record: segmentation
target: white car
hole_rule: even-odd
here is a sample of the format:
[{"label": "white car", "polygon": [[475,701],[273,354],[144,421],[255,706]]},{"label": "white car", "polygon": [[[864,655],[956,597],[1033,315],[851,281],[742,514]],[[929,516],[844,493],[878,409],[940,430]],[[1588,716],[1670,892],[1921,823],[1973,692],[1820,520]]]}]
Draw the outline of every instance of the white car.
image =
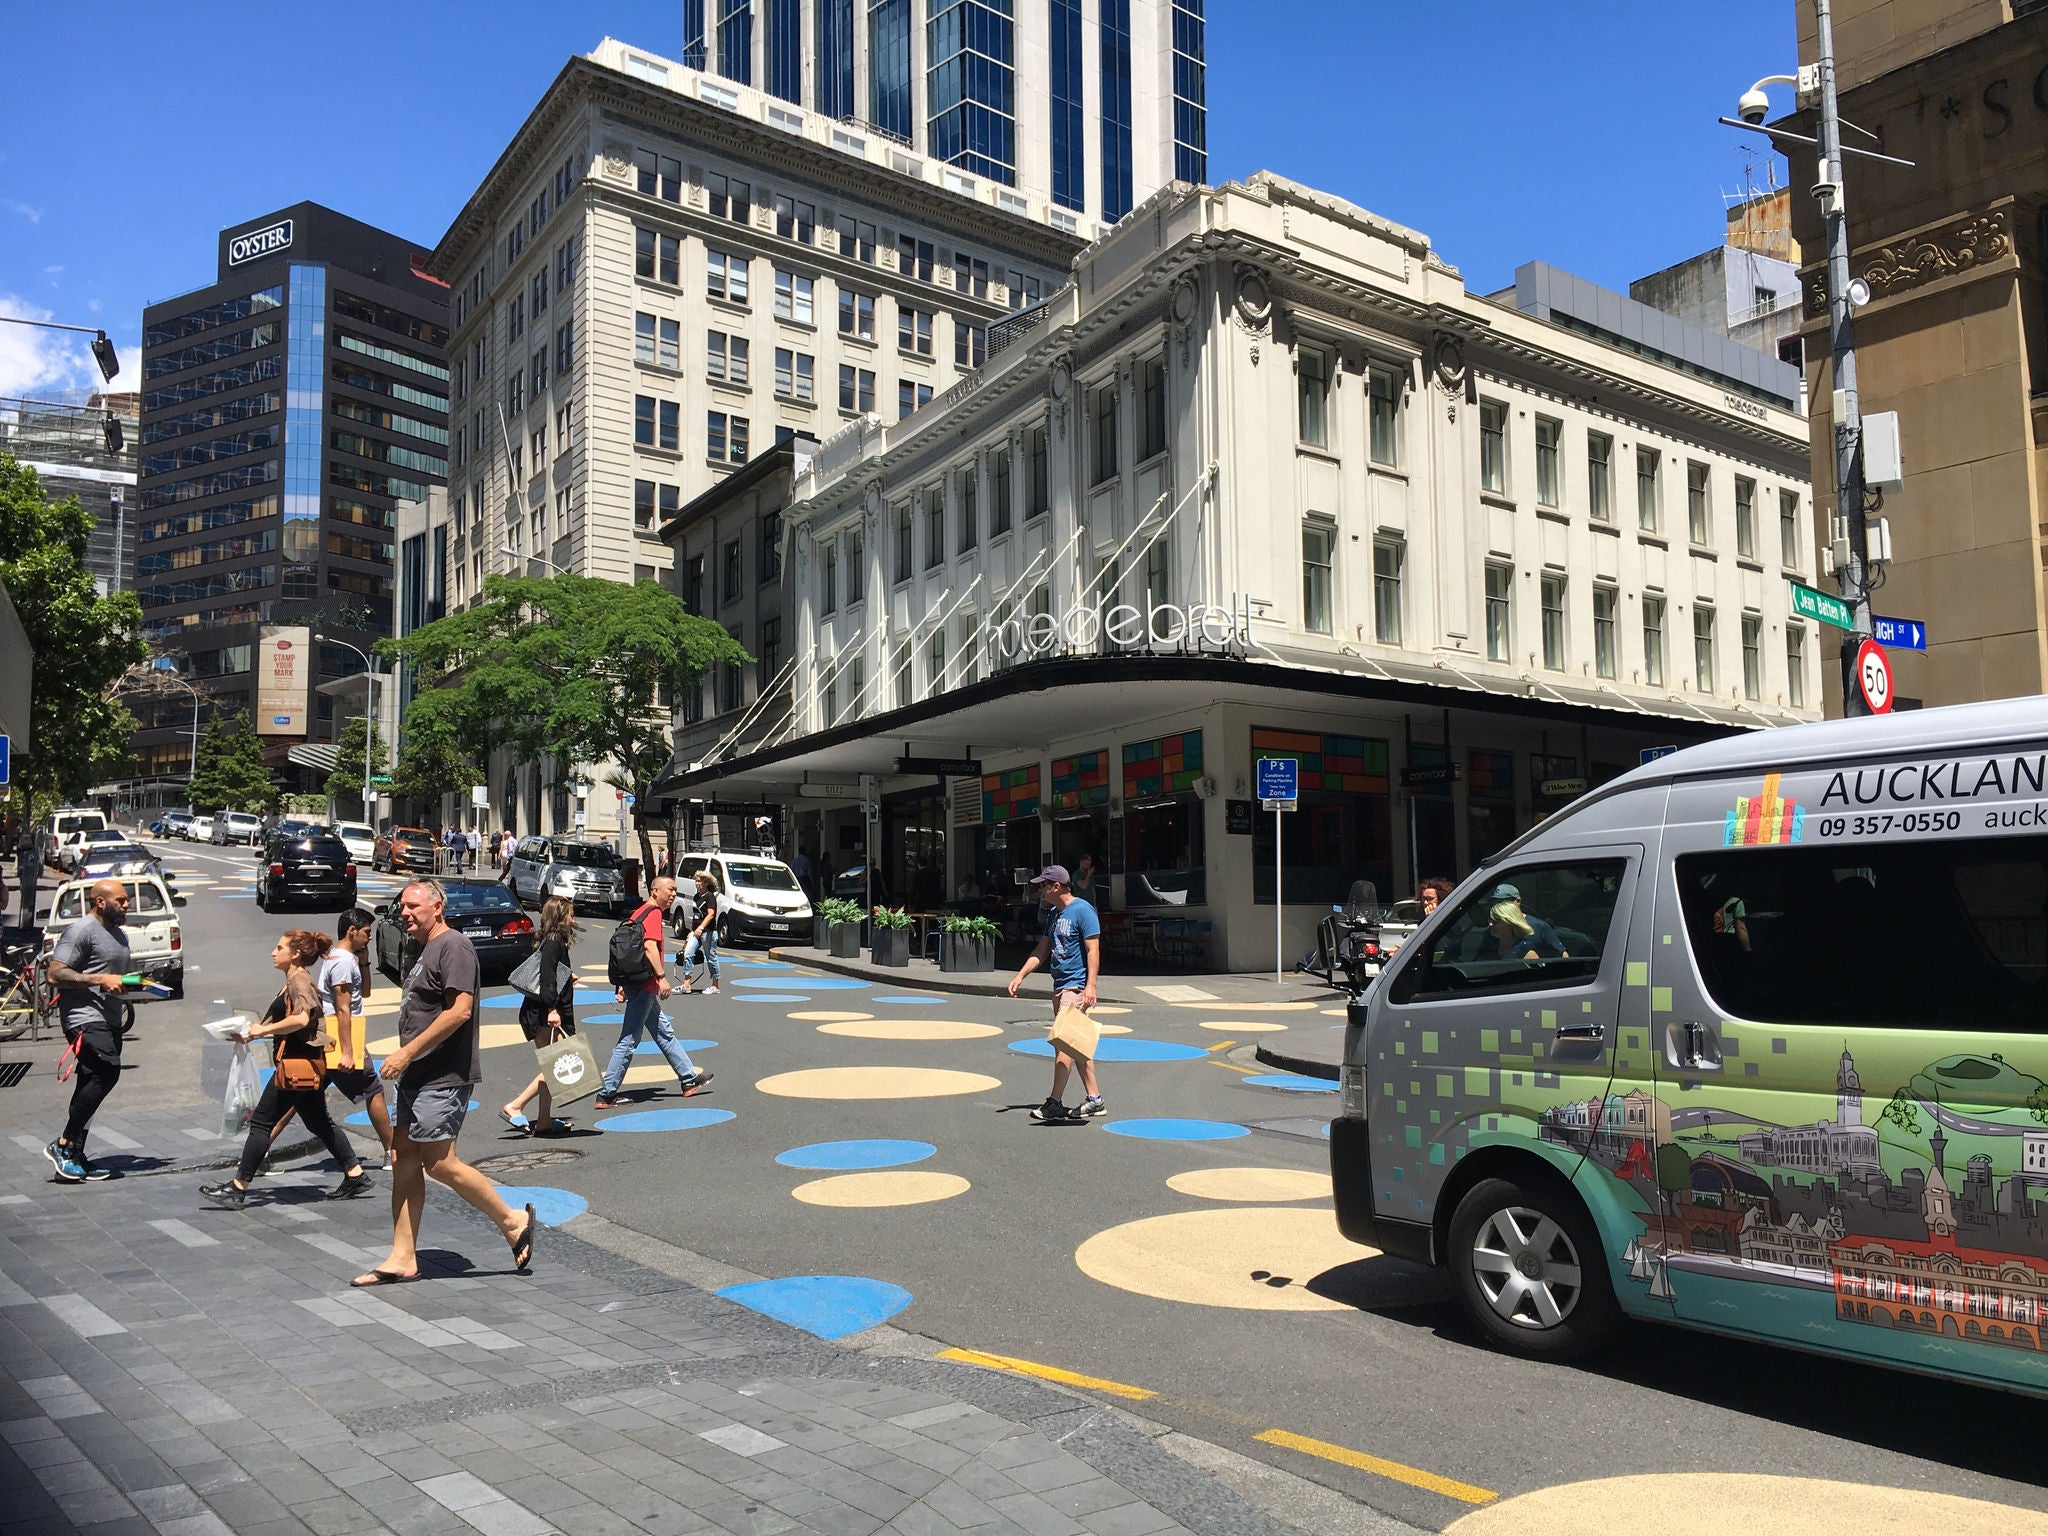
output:
[{"label": "white car", "polygon": [[262,835],[264,824],[261,818],[252,814],[227,811],[214,815],[209,841],[218,845],[237,844],[254,845]]},{"label": "white car", "polygon": [[199,842],[211,842],[212,836],[213,818],[210,814],[200,813],[191,817],[181,835],[187,840]]},{"label": "white car", "polygon": [[360,865],[369,866],[374,858],[376,835],[371,827],[358,823],[336,822],[331,829],[333,833],[344,845],[352,859]]},{"label": "white car", "polygon": [[96,846],[128,843],[128,836],[119,829],[102,827],[75,831],[61,836],[54,859],[58,867],[68,874],[76,874],[87,851]]},{"label": "white car", "polygon": [[[176,910],[187,902],[185,896],[172,893],[160,876],[143,873],[118,876],[128,891],[131,903],[122,929],[129,945],[131,969],[171,987],[173,1000],[184,996],[182,933]],[[49,907],[38,910],[39,921],[45,930],[45,951],[53,948],[64,927],[89,912],[88,894],[96,881],[74,880],[56,887]]]}]

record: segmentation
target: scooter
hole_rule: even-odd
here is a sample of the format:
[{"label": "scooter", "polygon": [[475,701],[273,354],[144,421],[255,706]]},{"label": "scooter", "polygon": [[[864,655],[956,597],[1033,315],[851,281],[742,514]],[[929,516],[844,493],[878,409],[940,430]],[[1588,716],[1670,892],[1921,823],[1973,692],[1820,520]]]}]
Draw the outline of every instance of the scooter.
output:
[{"label": "scooter", "polygon": [[[1316,949],[1296,967],[1319,977],[1334,987],[1341,985],[1357,996],[1377,979],[1384,957],[1379,940],[1382,911],[1373,881],[1354,881],[1345,903],[1324,917],[1318,925]],[[1345,979],[1341,984],[1336,979],[1340,970]]]}]

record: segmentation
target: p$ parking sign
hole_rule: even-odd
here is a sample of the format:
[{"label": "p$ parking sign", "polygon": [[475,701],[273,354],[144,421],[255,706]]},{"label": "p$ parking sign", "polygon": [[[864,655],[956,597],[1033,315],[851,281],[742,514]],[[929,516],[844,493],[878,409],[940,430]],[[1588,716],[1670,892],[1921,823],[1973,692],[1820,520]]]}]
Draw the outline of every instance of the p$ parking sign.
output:
[{"label": "p$ parking sign", "polygon": [[1859,647],[1856,658],[1856,680],[1863,699],[1872,715],[1891,712],[1893,701],[1893,679],[1887,656],[1873,639],[1865,639]]}]

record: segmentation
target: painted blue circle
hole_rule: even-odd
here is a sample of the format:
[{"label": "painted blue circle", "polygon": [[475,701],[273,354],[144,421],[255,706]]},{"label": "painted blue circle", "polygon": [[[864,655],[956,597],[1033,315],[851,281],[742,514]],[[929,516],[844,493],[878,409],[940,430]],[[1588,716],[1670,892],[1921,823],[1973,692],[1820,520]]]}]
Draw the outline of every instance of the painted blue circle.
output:
[{"label": "painted blue circle", "polygon": [[1330,1122],[1325,1122],[1321,1129],[1321,1134],[1324,1139],[1328,1139],[1330,1135]]},{"label": "painted blue circle", "polygon": [[927,995],[893,995],[891,996],[875,996],[874,1002],[896,1006],[915,1006],[936,1005],[943,1001],[940,997]]},{"label": "painted blue circle", "polygon": [[497,1192],[515,1212],[528,1203],[534,1206],[537,1218],[544,1226],[557,1227],[588,1210],[589,1202],[583,1197],[568,1190],[545,1186],[518,1186],[500,1185]]},{"label": "painted blue circle", "polygon": [[912,1140],[867,1139],[818,1143],[794,1148],[778,1155],[775,1160],[778,1164],[796,1168],[846,1170],[891,1167],[920,1161],[935,1155],[936,1147],[930,1143]]},{"label": "painted blue circle", "polygon": [[1114,1134],[1142,1139],[1176,1141],[1205,1141],[1231,1139],[1249,1135],[1248,1127],[1226,1122],[1188,1118],[1141,1118],[1109,1122],[1104,1129]]},{"label": "painted blue circle", "polygon": [[811,1275],[757,1281],[723,1288],[716,1294],[821,1338],[836,1339],[876,1326],[902,1311],[914,1299],[911,1292],[897,1285],[861,1276]]},{"label": "painted blue circle", "polygon": [[612,1116],[594,1122],[599,1130],[623,1132],[657,1132],[697,1128],[735,1119],[733,1110],[706,1108],[674,1108],[631,1112]]},{"label": "painted blue circle", "polygon": [[722,963],[728,967],[738,967],[759,970],[788,971],[795,968],[788,963],[780,961],[747,960],[728,957],[723,957]]},{"label": "painted blue circle", "polygon": [[577,1021],[579,1025],[622,1025],[626,1019],[623,1010],[609,1013],[585,1016]]},{"label": "painted blue circle", "polygon": [[[679,1037],[674,1040],[674,1045],[686,1052],[693,1052],[714,1047],[719,1043],[715,1040],[695,1038],[686,1039]],[[663,1052],[660,1044],[653,1040],[643,1040],[635,1048],[632,1054],[636,1057],[645,1056],[661,1056]]]},{"label": "painted blue circle", "polygon": [[768,993],[740,995],[736,1000],[743,1003],[775,1003],[801,1002],[813,1000],[806,994]]},{"label": "painted blue circle", "polygon": [[253,892],[236,893],[232,892],[215,892],[217,899],[238,900],[248,900],[253,901],[255,897]]},{"label": "painted blue circle", "polygon": [[617,998],[611,989],[578,988],[574,991],[572,1000],[576,1005],[614,1003]]},{"label": "painted blue circle", "polygon": [[[1098,1042],[1095,1060],[1109,1062],[1159,1062],[1203,1059],[1208,1053],[1198,1046],[1128,1037],[1105,1037]],[[1011,1042],[1008,1046],[1009,1051],[1029,1056],[1049,1058],[1054,1054],[1051,1043],[1043,1038]]]},{"label": "painted blue circle", "polygon": [[862,989],[871,985],[869,981],[845,977],[803,977],[793,982],[789,977],[734,978],[733,985],[741,987],[772,987],[799,984],[813,989],[829,990]]},{"label": "painted blue circle", "polygon": [[515,991],[510,993],[484,998],[479,1005],[484,1008],[496,1008],[517,1007],[525,1000],[522,995]]},{"label": "painted blue circle", "polygon": [[1292,1073],[1271,1073],[1246,1076],[1242,1081],[1246,1084],[1295,1092],[1335,1092],[1339,1086],[1336,1081]]}]

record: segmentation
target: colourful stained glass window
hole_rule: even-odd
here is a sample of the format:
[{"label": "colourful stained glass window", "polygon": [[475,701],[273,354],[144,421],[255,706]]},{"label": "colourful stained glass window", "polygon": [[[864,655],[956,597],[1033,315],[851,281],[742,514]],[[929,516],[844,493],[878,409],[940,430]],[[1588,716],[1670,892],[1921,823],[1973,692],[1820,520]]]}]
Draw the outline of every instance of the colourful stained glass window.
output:
[{"label": "colourful stained glass window", "polygon": [[1203,748],[1201,731],[1192,731],[1144,742],[1127,744],[1123,748],[1123,792],[1126,800],[1159,796],[1193,789],[1203,775]]},{"label": "colourful stained glass window", "polygon": [[1066,810],[1108,803],[1110,790],[1107,753],[1101,750],[1054,760],[1051,765],[1052,804],[1055,810]]},{"label": "colourful stained glass window", "polygon": [[1255,727],[1252,732],[1252,758],[1293,758],[1299,765],[1299,788],[1304,795],[1314,790],[1377,794],[1389,793],[1388,744],[1382,740],[1343,735]]},{"label": "colourful stained glass window", "polygon": [[1468,753],[1467,776],[1468,797],[1490,800],[1512,800],[1514,796],[1514,762],[1512,753],[1470,749]]},{"label": "colourful stained glass window", "polygon": [[985,824],[1036,816],[1039,808],[1040,776],[1039,766],[1035,764],[986,775],[982,779],[983,820]]}]

